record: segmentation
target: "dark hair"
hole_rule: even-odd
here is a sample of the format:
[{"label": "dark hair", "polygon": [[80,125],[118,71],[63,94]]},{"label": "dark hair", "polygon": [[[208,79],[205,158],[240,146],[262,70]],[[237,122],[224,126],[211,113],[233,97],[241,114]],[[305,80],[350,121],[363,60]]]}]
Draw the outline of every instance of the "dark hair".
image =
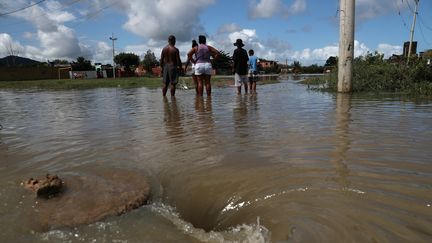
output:
[{"label": "dark hair", "polygon": [[198,40],[199,44],[206,44],[206,37],[203,35],[199,35],[199,36]]},{"label": "dark hair", "polygon": [[250,56],[254,55],[254,50],[252,49],[249,50],[249,55],[252,55]]},{"label": "dark hair", "polygon": [[169,44],[170,44],[174,45],[176,42],[176,37],[174,35],[170,35],[168,38],[168,40]]},{"label": "dark hair", "polygon": [[198,46],[198,44],[196,40],[192,40],[192,48]]}]

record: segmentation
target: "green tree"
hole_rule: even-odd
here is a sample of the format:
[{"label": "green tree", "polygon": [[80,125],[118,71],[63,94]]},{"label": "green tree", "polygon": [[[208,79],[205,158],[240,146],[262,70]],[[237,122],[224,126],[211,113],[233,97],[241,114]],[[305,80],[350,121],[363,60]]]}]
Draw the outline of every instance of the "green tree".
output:
[{"label": "green tree", "polygon": [[369,52],[363,57],[359,57],[362,58],[366,63],[367,64],[383,64],[384,62],[384,54],[381,54],[376,51],[373,53]]},{"label": "green tree", "polygon": [[293,64],[293,73],[301,73],[302,71],[302,66],[300,62],[298,61],[294,61]]},{"label": "green tree", "polygon": [[212,59],[212,67],[216,70],[218,74],[231,74],[232,70],[232,63],[233,65],[232,57],[228,54],[230,53],[225,53],[224,51],[220,51],[220,55],[216,59]]},{"label": "green tree", "polygon": [[432,49],[428,49],[430,50],[426,50],[424,53],[424,56],[430,58],[432,58]]},{"label": "green tree", "polygon": [[55,64],[60,64],[65,65],[69,64],[69,61],[68,60],[64,60],[56,59],[52,62]]},{"label": "green tree", "polygon": [[140,60],[138,55],[131,53],[120,53],[114,57],[114,62],[124,67],[126,72],[131,70],[131,66],[136,66],[139,64]]},{"label": "green tree", "polygon": [[155,55],[151,50],[147,50],[146,54],[145,54],[143,59],[142,64],[147,71],[151,72],[152,68],[159,65],[159,63]]},{"label": "green tree", "polygon": [[303,67],[303,72],[308,74],[323,73],[324,69],[322,66],[318,66],[317,64],[311,64],[313,65]]},{"label": "green tree", "polygon": [[71,62],[72,70],[81,71],[87,71],[94,70],[94,67],[92,65],[90,60],[87,60],[83,57],[78,57],[76,62]]},{"label": "green tree", "polygon": [[326,67],[336,66],[338,62],[338,58],[334,56],[330,56],[326,61],[325,66]]}]

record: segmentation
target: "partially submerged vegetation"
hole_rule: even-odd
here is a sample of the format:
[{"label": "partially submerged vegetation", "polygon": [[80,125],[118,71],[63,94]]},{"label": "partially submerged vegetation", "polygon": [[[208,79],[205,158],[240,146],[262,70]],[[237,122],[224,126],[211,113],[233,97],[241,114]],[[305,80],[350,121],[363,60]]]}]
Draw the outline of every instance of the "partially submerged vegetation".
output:
[{"label": "partially submerged vegetation", "polygon": [[[46,80],[18,81],[4,81],[0,82],[0,89],[31,89],[54,90],[90,89],[97,88],[111,88],[115,87],[128,88],[136,88],[140,87],[155,88],[161,87],[162,82],[162,78],[156,77],[127,77],[125,78],[118,78],[114,79],[110,78],[106,79],[76,79]],[[234,81],[234,77],[222,77],[214,76],[211,80],[213,86],[218,87],[233,85]],[[180,77],[178,88],[185,88],[183,87],[193,88],[194,86],[191,76],[184,77]],[[268,84],[278,82],[276,75],[275,77],[263,80],[258,83],[262,84]]]},{"label": "partially submerged vegetation", "polygon": [[[427,96],[432,97],[432,66],[427,64],[424,60],[415,60],[411,61],[410,65],[406,65],[406,60],[401,60],[398,62],[392,62],[383,59],[382,55],[376,53],[374,54],[369,54],[363,57],[359,57],[354,60],[353,80],[352,84],[353,92],[394,92],[412,95]],[[337,70],[334,70],[332,73],[317,77],[313,77],[302,81],[303,84],[312,85],[312,89],[335,92],[337,91]]]}]

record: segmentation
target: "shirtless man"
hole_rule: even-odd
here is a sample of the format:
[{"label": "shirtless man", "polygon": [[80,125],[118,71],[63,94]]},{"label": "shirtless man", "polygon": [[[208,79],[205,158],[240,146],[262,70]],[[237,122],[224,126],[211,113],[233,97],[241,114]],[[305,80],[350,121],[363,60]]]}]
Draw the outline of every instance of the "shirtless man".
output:
[{"label": "shirtless man", "polygon": [[164,47],[161,53],[161,61],[160,65],[162,70],[163,76],[163,90],[162,88],[163,95],[165,98],[168,88],[168,84],[170,84],[170,90],[171,96],[175,96],[175,91],[176,85],[178,81],[178,78],[182,69],[182,63],[180,57],[178,48],[175,47],[176,40],[175,36],[171,35],[168,38],[168,46]]}]

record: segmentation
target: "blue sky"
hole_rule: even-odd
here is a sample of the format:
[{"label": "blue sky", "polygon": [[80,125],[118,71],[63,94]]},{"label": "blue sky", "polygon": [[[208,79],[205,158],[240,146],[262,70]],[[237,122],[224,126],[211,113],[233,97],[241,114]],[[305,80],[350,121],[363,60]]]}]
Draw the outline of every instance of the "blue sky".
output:
[{"label": "blue sky", "polygon": [[[147,50],[152,50],[158,58],[169,34],[177,36],[177,45],[184,61],[192,39],[196,39],[199,34],[207,35],[209,43],[216,48],[231,54],[234,48],[233,43],[238,37],[244,40],[247,49],[252,48],[259,57],[290,63],[300,61],[303,65],[322,64],[330,56],[338,54],[339,27],[338,0],[103,0],[0,0],[0,57],[6,56],[12,53],[43,61],[58,59],[74,60],[81,55],[93,62],[112,63],[112,43],[109,39],[112,33],[118,38],[115,44],[115,52],[132,52],[142,57]],[[364,55],[368,52],[377,51],[386,55],[401,54],[403,42],[409,40],[409,32],[413,19],[415,0],[356,0],[356,11],[355,56]],[[414,38],[418,43],[418,51],[432,49],[432,0],[420,0],[418,15]]]}]

